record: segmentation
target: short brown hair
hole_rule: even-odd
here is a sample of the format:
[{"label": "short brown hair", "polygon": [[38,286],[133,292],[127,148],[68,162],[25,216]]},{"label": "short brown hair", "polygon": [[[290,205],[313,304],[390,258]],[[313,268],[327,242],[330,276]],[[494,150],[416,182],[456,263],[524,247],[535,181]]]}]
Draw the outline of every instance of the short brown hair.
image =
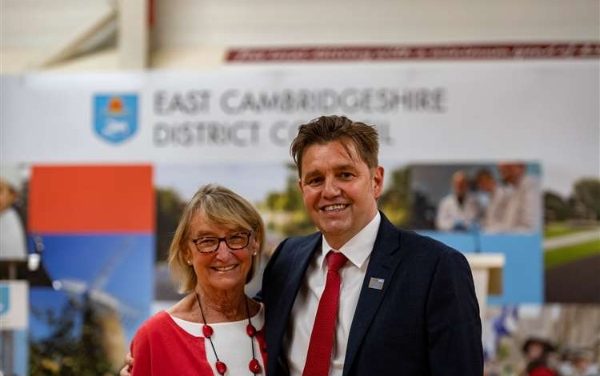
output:
[{"label": "short brown hair", "polygon": [[355,122],[343,116],[333,116],[322,116],[300,126],[296,137],[292,142],[290,149],[290,153],[297,167],[299,176],[301,176],[302,157],[305,149],[314,144],[323,144],[334,141],[350,141],[356,148],[359,155],[369,168],[374,168],[378,166],[378,157],[379,147],[378,134],[375,127],[361,122]]},{"label": "short brown hair", "polygon": [[190,225],[194,215],[201,209],[208,221],[217,225],[236,226],[253,232],[259,244],[257,255],[253,256],[252,267],[247,278],[246,283],[251,280],[255,272],[264,245],[265,235],[265,229],[261,216],[253,206],[245,198],[226,188],[212,183],[201,187],[187,204],[183,212],[169,249],[169,266],[174,278],[179,284],[179,291],[183,293],[192,291],[197,283],[197,278],[193,268],[187,264],[186,251],[189,247]]}]

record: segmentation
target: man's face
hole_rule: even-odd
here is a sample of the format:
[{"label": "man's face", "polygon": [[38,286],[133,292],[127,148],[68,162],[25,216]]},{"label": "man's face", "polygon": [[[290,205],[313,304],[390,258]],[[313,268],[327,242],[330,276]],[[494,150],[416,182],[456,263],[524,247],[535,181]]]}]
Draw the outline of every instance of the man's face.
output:
[{"label": "man's face", "polygon": [[457,174],[453,177],[453,189],[456,195],[460,197],[465,195],[467,193],[468,189],[468,183],[467,179],[465,175],[461,173]]},{"label": "man's face", "polygon": [[334,141],[324,144],[315,144],[308,147],[303,153],[299,186],[303,196],[304,205],[313,222],[321,231],[330,245],[338,249],[355,235],[374,218],[377,211],[376,199],[381,195],[384,171],[382,167],[370,169],[360,157],[353,143],[347,141],[347,149],[341,141]]},{"label": "man's face", "polygon": [[484,175],[477,178],[477,188],[480,190],[491,193],[494,192],[495,188],[495,183],[494,179],[490,176],[486,175]]},{"label": "man's face", "polygon": [[513,163],[501,163],[498,167],[502,180],[506,183],[513,184],[517,184],[525,173],[525,167],[523,164]]},{"label": "man's face", "polygon": [[2,212],[13,204],[17,198],[15,193],[5,181],[0,178],[0,212]]}]

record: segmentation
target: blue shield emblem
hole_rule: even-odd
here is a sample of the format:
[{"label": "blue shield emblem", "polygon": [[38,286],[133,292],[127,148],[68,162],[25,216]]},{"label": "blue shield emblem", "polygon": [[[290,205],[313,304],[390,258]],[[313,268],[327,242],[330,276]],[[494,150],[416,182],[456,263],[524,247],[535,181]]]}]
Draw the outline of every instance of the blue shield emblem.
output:
[{"label": "blue shield emblem", "polygon": [[10,307],[10,302],[9,297],[10,291],[9,286],[5,285],[0,285],[0,315],[2,315],[9,311]]},{"label": "blue shield emblem", "polygon": [[128,139],[134,135],[137,130],[138,116],[138,97],[134,94],[129,94],[125,95],[96,95],[94,98],[94,125],[95,133],[105,140],[111,143],[118,144]]}]

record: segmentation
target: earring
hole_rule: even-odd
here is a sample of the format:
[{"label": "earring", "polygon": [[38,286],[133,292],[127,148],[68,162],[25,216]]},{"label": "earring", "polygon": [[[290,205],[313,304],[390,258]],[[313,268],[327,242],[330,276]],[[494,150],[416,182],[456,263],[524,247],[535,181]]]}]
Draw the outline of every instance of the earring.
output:
[{"label": "earring", "polygon": [[256,256],[257,256],[257,252],[254,252],[252,255],[253,257]]},{"label": "earring", "polygon": [[191,260],[188,259],[187,262],[188,265],[191,265],[192,264]]}]

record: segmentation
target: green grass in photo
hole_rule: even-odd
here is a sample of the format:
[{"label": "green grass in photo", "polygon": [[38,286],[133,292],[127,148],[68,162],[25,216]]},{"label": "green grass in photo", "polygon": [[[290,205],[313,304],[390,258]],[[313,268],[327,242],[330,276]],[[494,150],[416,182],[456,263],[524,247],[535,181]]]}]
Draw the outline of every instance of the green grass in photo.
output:
[{"label": "green grass in photo", "polygon": [[544,239],[549,239],[561,236],[573,234],[580,232],[587,231],[598,227],[582,226],[574,226],[566,222],[554,222],[544,225]]},{"label": "green grass in photo", "polygon": [[546,269],[548,269],[570,262],[595,255],[600,255],[600,239],[555,249],[544,253],[544,264]]}]

